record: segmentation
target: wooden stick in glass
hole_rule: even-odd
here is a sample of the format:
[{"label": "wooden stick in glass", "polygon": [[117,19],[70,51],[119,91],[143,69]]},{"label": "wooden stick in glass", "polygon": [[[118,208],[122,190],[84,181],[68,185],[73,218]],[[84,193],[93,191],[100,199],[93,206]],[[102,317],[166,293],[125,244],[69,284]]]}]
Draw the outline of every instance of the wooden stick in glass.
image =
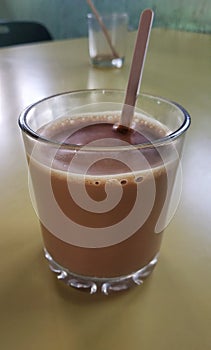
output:
[{"label": "wooden stick in glass", "polygon": [[120,125],[117,126],[117,130],[121,131],[125,130],[125,132],[130,128],[134,112],[134,109],[136,101],[137,94],[139,93],[144,65],[146,55],[148,46],[149,38],[151,30],[154,14],[151,9],[146,9],[141,13],[140,19],[136,41],[134,52],[131,65],[129,77],[124,104],[123,107],[120,120]]}]

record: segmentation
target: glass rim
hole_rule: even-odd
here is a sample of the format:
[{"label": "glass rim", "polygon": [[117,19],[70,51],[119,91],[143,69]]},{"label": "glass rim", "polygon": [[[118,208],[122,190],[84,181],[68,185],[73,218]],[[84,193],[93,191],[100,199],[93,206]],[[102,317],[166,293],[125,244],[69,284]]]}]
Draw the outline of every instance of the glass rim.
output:
[{"label": "glass rim", "polygon": [[140,149],[156,147],[163,146],[171,143],[185,133],[185,132],[189,127],[191,123],[191,118],[189,114],[185,108],[176,102],[162,97],[146,93],[139,93],[137,96],[150,99],[155,100],[166,103],[177,108],[183,115],[184,119],[180,126],[176,130],[165,136],[152,141],[132,145],[132,144],[117,146],[90,146],[84,145],[70,144],[53,140],[47,138],[42,136],[30,127],[27,122],[27,117],[29,112],[38,105],[45,101],[61,96],[84,93],[91,93],[98,92],[103,94],[108,93],[120,93],[125,94],[125,91],[121,89],[80,89],[78,90],[72,90],[48,96],[33,103],[24,109],[19,116],[18,120],[18,124],[21,130],[26,134],[35,140],[63,148],[75,150],[79,150],[85,147],[86,151],[104,151],[121,150]]},{"label": "glass rim", "polygon": [[[123,11],[124,12],[116,12],[106,13],[102,13],[100,14],[100,18],[106,19],[113,18],[113,19],[116,18],[127,18],[129,17],[127,12]],[[86,19],[95,19],[97,22],[97,19],[95,15],[96,14],[94,14],[90,12],[91,13],[87,13],[86,17],[88,18]]]}]

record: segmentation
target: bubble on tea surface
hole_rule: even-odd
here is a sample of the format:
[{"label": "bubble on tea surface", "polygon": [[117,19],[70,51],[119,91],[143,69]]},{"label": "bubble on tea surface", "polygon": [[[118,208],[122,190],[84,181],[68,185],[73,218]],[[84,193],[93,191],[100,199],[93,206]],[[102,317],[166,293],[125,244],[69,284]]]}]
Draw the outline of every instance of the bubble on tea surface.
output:
[{"label": "bubble on tea surface", "polygon": [[135,182],[139,183],[143,181],[143,177],[139,176],[141,177],[137,177],[135,180]]},{"label": "bubble on tea surface", "polygon": [[125,179],[123,179],[120,181],[121,185],[125,185],[129,182]]}]

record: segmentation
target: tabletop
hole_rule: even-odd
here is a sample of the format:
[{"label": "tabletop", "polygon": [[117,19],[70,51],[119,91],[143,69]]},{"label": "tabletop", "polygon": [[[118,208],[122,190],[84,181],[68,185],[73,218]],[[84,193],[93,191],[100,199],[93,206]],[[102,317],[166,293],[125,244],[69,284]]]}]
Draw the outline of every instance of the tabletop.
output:
[{"label": "tabletop", "polygon": [[210,294],[211,286],[211,126],[211,35],[158,29],[152,31],[143,77],[141,91],[165,97],[178,102],[188,110],[192,118],[192,123],[187,135],[183,155],[183,187],[180,202],[174,218],[166,229],[159,262],[153,274],[141,286],[115,296],[107,297],[92,296],[67,287],[57,280],[49,270],[42,251],[42,241],[38,221],[32,207],[28,190],[28,177],[23,145],[17,122],[20,112],[28,105],[46,96],[65,91],[89,88],[126,88],[135,36],[135,33],[129,33],[125,67],[121,69],[102,70],[91,67],[88,60],[88,46],[86,38],[18,46],[0,49],[0,151],[1,157],[0,186],[0,260],[0,345],[3,350],[18,349],[85,350],[94,349],[135,349],[207,350],[211,348],[211,298]]}]

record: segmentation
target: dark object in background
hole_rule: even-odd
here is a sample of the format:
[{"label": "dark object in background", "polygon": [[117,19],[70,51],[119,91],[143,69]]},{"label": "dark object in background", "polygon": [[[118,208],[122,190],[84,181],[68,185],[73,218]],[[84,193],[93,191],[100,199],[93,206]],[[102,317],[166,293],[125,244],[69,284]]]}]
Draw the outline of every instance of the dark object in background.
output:
[{"label": "dark object in background", "polygon": [[45,41],[51,40],[53,39],[51,35],[44,25],[40,23],[35,22],[21,21],[0,21],[0,47],[9,46],[13,45],[29,43]]}]

